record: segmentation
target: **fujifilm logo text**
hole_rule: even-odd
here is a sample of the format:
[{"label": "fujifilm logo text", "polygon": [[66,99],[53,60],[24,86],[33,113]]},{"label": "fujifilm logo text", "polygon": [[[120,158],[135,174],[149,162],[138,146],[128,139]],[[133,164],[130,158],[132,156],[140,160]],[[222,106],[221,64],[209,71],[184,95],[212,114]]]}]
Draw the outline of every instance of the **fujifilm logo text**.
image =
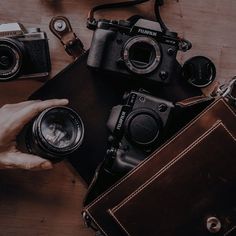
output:
[{"label": "fujifilm logo text", "polygon": [[117,130],[120,130],[124,121],[126,113],[125,111],[122,111],[120,118],[117,125]]},{"label": "fujifilm logo text", "polygon": [[144,29],[138,29],[138,33],[140,33],[152,36],[157,36],[157,32],[152,31]]}]

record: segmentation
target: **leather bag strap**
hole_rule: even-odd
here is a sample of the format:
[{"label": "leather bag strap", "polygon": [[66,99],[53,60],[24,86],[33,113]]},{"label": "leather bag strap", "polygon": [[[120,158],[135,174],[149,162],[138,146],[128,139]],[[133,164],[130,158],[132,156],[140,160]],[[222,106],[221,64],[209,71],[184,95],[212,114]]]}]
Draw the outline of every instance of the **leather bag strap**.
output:
[{"label": "leather bag strap", "polygon": [[57,16],[52,18],[50,22],[49,27],[51,31],[61,42],[64,47],[67,54],[71,56],[75,59],[79,57],[86,52],[85,51],[83,44],[73,31],[72,27],[69,20],[66,17],[62,16]]}]

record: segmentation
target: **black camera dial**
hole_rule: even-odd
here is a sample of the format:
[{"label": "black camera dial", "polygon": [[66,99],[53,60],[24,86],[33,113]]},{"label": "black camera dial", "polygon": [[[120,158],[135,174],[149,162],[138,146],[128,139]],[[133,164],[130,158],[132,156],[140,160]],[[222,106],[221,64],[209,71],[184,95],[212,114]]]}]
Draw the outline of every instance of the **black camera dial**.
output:
[{"label": "black camera dial", "polygon": [[129,70],[139,75],[151,73],[153,71],[157,68],[160,62],[161,58],[161,52],[157,42],[153,39],[149,37],[143,36],[135,36],[128,40],[125,45],[123,51],[123,59],[125,63]]},{"label": "black camera dial", "polygon": [[163,124],[161,119],[157,113],[150,109],[144,108],[136,110],[135,110],[130,113],[127,118],[125,122],[125,135],[127,139],[128,139],[134,144],[142,146],[147,146],[151,145],[157,141],[161,133],[162,127],[163,129]]}]

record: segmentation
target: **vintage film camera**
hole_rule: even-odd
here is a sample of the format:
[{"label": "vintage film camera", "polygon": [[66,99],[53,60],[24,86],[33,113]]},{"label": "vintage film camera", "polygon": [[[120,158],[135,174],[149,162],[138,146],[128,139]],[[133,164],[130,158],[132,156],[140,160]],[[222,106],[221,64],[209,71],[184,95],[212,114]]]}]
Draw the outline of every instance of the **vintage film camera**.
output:
[{"label": "vintage film camera", "polygon": [[41,32],[39,28],[32,28],[26,29],[22,24],[16,23],[11,23],[7,24],[1,24],[0,27],[0,81],[5,81],[17,78],[24,78],[47,77],[51,69],[50,55],[49,52],[48,40],[45,32]]},{"label": "vintage film camera", "polygon": [[138,18],[135,20],[98,20],[96,24],[94,33],[88,58],[87,64],[92,68],[119,73],[130,77],[165,83],[169,83],[175,76],[173,72],[178,64],[176,57],[178,50],[185,51],[191,49],[191,43],[186,40],[180,39],[177,33],[162,28],[159,22],[151,21],[146,19]]}]

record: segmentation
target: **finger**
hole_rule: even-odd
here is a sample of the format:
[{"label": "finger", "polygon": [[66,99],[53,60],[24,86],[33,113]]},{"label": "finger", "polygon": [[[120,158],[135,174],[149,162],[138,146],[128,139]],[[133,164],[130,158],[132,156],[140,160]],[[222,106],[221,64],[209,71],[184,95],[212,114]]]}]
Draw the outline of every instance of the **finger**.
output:
[{"label": "finger", "polygon": [[24,107],[37,102],[39,102],[42,100],[29,100],[31,101],[26,101],[18,103],[10,104],[6,104],[1,107],[2,108],[13,110],[14,109],[22,109]]},{"label": "finger", "polygon": [[0,160],[2,168],[3,167],[6,169],[16,169],[35,170],[45,170],[52,169],[53,167],[51,162],[47,160],[35,155],[18,152],[8,152],[10,153],[6,153]]},{"label": "finger", "polygon": [[41,100],[30,100],[28,101],[24,101],[16,104],[12,104],[12,105],[16,105],[16,107],[22,108],[29,105],[43,101]]},{"label": "finger", "polygon": [[15,119],[17,120],[12,128],[13,129],[17,132],[21,130],[25,125],[37,115],[44,110],[51,107],[58,106],[63,106],[68,104],[68,100],[66,99],[53,99],[49,100],[41,101],[33,103],[32,103],[22,109],[19,110],[15,115]]}]

